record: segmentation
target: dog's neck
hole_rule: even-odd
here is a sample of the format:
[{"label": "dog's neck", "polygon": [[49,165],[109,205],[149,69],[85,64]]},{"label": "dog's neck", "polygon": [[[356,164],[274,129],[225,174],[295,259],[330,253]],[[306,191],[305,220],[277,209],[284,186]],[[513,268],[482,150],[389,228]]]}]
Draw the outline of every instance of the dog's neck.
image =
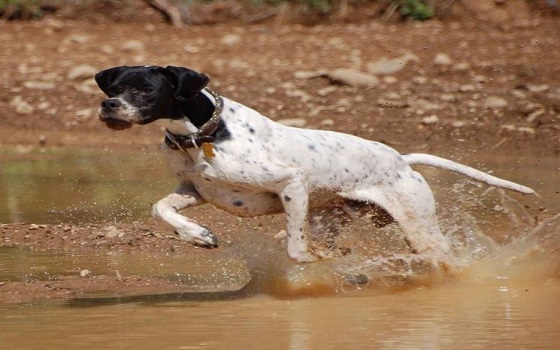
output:
[{"label": "dog's neck", "polygon": [[184,101],[182,105],[184,117],[177,119],[163,119],[158,123],[174,134],[181,135],[186,135],[197,132],[201,126],[205,124],[212,116],[215,109],[216,102],[213,96],[205,90],[203,90],[193,98],[187,101]]}]

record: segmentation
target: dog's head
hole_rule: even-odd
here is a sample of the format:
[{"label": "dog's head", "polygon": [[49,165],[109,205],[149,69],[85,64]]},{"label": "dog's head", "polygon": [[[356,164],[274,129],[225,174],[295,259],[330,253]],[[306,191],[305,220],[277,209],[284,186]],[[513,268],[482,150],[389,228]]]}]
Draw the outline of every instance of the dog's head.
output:
[{"label": "dog's head", "polygon": [[99,87],[109,98],[102,102],[99,114],[100,120],[106,123],[108,127],[118,130],[125,129],[135,124],[143,125],[159,119],[177,119],[183,117],[183,102],[190,100],[200,92],[209,82],[209,78],[205,75],[186,68],[169,66],[164,68],[155,66],[122,66],[104,70],[96,74],[95,79]]}]

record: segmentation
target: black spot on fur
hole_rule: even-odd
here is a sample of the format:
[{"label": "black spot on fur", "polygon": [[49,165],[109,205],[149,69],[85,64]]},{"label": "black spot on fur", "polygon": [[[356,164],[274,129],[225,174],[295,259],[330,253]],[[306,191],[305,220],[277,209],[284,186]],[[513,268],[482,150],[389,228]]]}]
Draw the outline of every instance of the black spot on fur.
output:
[{"label": "black spot on fur", "polygon": [[220,120],[219,125],[217,129],[213,135],[217,142],[227,140],[231,138],[231,134],[224,122],[223,120]]},{"label": "black spot on fur", "polygon": [[291,201],[291,197],[290,197],[286,195],[285,194],[284,199],[286,202],[290,202]]},{"label": "black spot on fur", "polygon": [[233,203],[233,205],[239,207],[244,205],[244,202],[241,200],[234,200]]}]

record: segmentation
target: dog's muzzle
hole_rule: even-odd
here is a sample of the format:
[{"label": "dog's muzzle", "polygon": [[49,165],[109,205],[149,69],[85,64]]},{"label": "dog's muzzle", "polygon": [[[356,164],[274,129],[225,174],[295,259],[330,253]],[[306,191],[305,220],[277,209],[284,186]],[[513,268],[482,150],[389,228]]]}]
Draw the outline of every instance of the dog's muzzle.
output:
[{"label": "dog's muzzle", "polygon": [[101,104],[101,108],[99,113],[99,117],[101,121],[105,123],[109,128],[116,130],[121,130],[129,128],[133,125],[131,122],[121,119],[114,115],[118,115],[119,110],[122,106],[122,102],[118,99],[114,98],[110,98],[105,100]]}]

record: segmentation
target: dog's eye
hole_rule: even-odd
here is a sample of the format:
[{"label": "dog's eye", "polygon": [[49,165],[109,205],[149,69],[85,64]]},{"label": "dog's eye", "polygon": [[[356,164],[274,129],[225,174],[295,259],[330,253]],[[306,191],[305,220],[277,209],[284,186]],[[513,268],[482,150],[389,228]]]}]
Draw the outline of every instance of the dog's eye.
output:
[{"label": "dog's eye", "polygon": [[149,88],[145,88],[140,91],[141,96],[142,95],[149,95],[153,93],[154,91],[153,89]]},{"label": "dog's eye", "polygon": [[111,95],[115,95],[114,96],[122,94],[124,92],[124,88],[121,86],[113,86],[115,87],[111,87],[109,91]]}]

